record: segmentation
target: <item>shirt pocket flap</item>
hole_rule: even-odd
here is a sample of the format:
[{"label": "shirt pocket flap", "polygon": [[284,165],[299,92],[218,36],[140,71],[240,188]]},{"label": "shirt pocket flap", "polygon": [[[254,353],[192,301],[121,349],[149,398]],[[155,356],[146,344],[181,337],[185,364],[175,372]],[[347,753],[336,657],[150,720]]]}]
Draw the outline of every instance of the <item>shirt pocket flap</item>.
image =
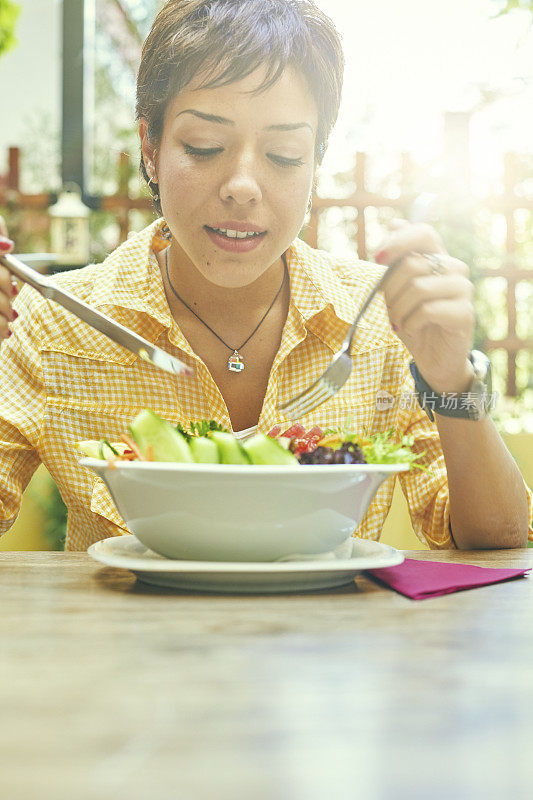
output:
[{"label": "shirt pocket flap", "polygon": [[104,482],[101,478],[96,477],[94,481],[93,486],[90,507],[91,512],[103,517],[128,533],[130,532],[118,511],[114,503]]},{"label": "shirt pocket flap", "polygon": [[90,346],[85,341],[83,344],[78,342],[55,342],[41,349],[41,352],[48,353],[60,353],[66,356],[78,359],[85,359],[98,362],[118,364],[128,366],[139,360],[139,356],[125,348],[111,341],[102,334],[92,329],[90,339]]}]

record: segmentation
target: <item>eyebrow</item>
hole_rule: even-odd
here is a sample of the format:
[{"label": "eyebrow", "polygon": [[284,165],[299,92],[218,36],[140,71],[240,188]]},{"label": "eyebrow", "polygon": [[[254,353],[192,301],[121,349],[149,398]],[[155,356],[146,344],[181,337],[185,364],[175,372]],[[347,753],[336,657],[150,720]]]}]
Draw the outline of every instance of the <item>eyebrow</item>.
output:
[{"label": "eyebrow", "polygon": [[[199,111],[194,109],[187,109],[176,115],[178,117],[183,114],[190,114],[207,121],[230,126],[236,126],[234,121],[224,117]],[[269,130],[290,131],[305,127],[309,128],[310,132],[314,132],[312,126],[306,122],[298,122],[294,123],[283,123],[266,126],[265,130]]]}]

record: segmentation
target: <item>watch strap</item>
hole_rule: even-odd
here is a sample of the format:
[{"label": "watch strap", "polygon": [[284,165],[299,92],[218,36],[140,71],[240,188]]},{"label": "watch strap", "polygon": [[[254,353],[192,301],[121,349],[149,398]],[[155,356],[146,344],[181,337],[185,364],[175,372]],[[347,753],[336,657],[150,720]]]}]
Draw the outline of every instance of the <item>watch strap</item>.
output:
[{"label": "watch strap", "polygon": [[[434,412],[444,416],[474,420],[479,419],[487,413],[490,403],[489,393],[490,385],[490,363],[485,355],[479,351],[471,351],[469,358],[474,367],[475,374],[469,390],[461,393],[445,393],[437,394],[421,375],[414,361],[410,362],[410,371],[413,377],[418,401],[431,421],[434,422]],[[478,371],[480,361],[482,361],[485,374],[481,377]]]}]

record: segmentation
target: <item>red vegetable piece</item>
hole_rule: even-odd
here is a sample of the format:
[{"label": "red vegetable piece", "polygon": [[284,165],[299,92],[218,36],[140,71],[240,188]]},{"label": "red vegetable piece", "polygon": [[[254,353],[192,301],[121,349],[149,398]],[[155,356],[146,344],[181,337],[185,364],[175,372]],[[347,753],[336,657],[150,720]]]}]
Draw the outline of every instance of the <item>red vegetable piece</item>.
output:
[{"label": "red vegetable piece", "polygon": [[317,435],[310,438],[306,440],[307,442],[307,448],[306,452],[312,452],[317,446],[322,436],[318,434]]},{"label": "red vegetable piece", "polygon": [[305,427],[299,423],[295,423],[289,427],[282,435],[291,439],[296,438],[301,438],[305,433]]},{"label": "red vegetable piece", "polygon": [[281,425],[276,425],[268,432],[267,436],[275,438],[278,437],[281,431]]},{"label": "red vegetable piece", "polygon": [[315,426],[309,430],[302,438],[309,439],[318,437],[320,440],[323,436],[323,432],[319,426]]},{"label": "red vegetable piece", "polygon": [[291,449],[293,453],[297,456],[303,452],[308,452],[308,440],[304,438],[294,438],[291,443]]}]

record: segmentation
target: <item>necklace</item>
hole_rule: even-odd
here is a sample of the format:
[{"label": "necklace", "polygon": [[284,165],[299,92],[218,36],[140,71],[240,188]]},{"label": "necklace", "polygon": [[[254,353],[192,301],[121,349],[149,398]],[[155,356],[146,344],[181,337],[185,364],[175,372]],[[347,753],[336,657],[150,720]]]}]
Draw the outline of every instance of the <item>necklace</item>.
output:
[{"label": "necklace", "polygon": [[227,360],[228,370],[239,373],[243,371],[245,367],[244,361],[242,356],[239,352],[251,339],[260,327],[273,307],[281,292],[285,283],[288,273],[287,262],[286,264],[285,254],[282,255],[284,266],[284,273],[282,282],[272,302],[255,328],[242,344],[237,348],[232,347],[223,340],[183,299],[178,293],[174,287],[171,281],[168,268],[168,247],[165,251],[165,265],[167,280],[170,287],[173,293],[188,310],[226,347],[233,353]]}]

